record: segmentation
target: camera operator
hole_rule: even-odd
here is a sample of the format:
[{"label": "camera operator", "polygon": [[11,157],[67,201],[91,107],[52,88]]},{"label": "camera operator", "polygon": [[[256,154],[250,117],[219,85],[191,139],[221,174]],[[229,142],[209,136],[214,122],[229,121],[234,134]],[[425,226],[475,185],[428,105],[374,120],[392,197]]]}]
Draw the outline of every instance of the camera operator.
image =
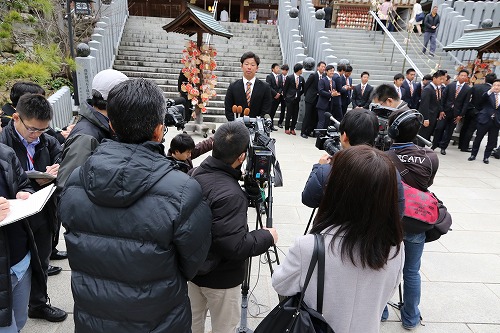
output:
[{"label": "camera operator", "polygon": [[213,137],[210,137],[196,144],[195,145],[194,141],[191,136],[186,133],[180,133],[173,138],[170,143],[170,147],[167,153],[167,158],[175,162],[179,165],[180,170],[186,173],[192,169],[193,169],[193,165],[192,160],[212,150],[213,144]]},{"label": "camera operator", "polygon": [[244,264],[246,259],[265,253],[268,248],[277,242],[278,237],[275,229],[271,228],[249,231],[247,221],[248,198],[238,182],[242,175],[241,166],[246,157],[249,140],[249,133],[243,122],[234,121],[226,123],[219,127],[214,136],[212,156],[207,157],[198,168],[193,169],[192,175],[201,185],[204,197],[212,210],[212,242],[207,259],[198,273],[188,284],[189,295],[193,317],[192,328],[192,333],[204,333],[207,310],[210,310],[212,330],[215,333],[234,333],[240,319],[240,286],[244,278]]},{"label": "camera operator", "polygon": [[[421,127],[424,117],[415,110],[398,110],[389,116],[389,126],[392,126],[392,134],[393,143],[388,154],[401,174],[403,181],[409,185],[422,191],[427,191],[428,187],[432,185],[435,176],[439,165],[439,160],[437,154],[430,149],[417,146],[413,143]],[[422,254],[426,237],[425,233],[413,234],[405,232],[404,236],[405,254],[405,262],[403,270],[404,289],[403,296],[404,305],[401,309],[402,326],[407,329],[413,329],[420,323],[420,312],[418,308],[421,292],[421,284],[419,272]],[[388,316],[387,307],[382,316],[384,322]],[[404,164],[405,170],[401,170]]]},{"label": "camera operator", "polygon": [[372,102],[381,106],[385,106],[397,109],[405,110],[409,110],[408,104],[401,99],[394,85],[382,84],[377,87],[374,91],[372,95]]},{"label": "camera operator", "polygon": [[[356,108],[346,113],[340,124],[339,130],[341,135],[340,141],[343,149],[362,144],[373,146],[379,130],[378,120],[375,114],[371,111],[361,108]],[[331,169],[331,156],[325,154],[320,159],[318,163],[314,164],[302,194],[302,203],[307,206],[313,208],[317,208],[321,202]],[[404,198],[403,189],[400,181],[398,181],[398,198],[400,214],[404,213]]]}]

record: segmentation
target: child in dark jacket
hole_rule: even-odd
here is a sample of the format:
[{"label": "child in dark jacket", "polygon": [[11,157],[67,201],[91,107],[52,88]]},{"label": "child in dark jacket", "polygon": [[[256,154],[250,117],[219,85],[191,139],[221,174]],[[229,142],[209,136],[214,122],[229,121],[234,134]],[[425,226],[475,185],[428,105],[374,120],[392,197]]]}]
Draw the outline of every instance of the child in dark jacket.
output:
[{"label": "child in dark jacket", "polygon": [[213,138],[211,137],[207,139],[202,141],[195,145],[194,140],[187,133],[182,133],[177,135],[171,140],[170,147],[168,151],[167,156],[170,160],[177,162],[181,171],[188,173],[193,167],[192,160],[212,150],[213,146]]}]

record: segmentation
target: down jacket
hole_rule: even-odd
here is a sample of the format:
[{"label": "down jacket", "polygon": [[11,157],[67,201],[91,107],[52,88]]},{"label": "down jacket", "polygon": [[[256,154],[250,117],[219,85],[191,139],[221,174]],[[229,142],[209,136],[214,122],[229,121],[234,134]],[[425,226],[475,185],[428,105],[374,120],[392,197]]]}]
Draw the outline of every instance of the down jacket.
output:
[{"label": "down jacket", "polygon": [[72,274],[71,283],[75,303],[74,310],[75,332],[80,333],[92,333],[191,332],[191,320],[190,303],[187,294],[187,280],[193,278],[206,257],[211,241],[211,214],[207,204],[203,202],[201,187],[196,181],[180,171],[174,169],[163,153],[163,145],[153,142],[138,144],[127,144],[105,139],[83,166],[76,168],[68,179],[60,201],[59,213],[66,229],[65,237]]}]

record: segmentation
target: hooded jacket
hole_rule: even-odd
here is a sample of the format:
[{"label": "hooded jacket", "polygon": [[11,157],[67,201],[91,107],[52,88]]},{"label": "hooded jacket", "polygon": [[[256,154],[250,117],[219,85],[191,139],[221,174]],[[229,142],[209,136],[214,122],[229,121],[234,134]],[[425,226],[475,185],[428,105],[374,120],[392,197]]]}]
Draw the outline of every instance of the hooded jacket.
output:
[{"label": "hooded jacket", "polygon": [[74,308],[75,328],[78,333],[190,332],[191,322],[190,305],[187,294],[187,281],[193,277],[206,257],[211,242],[210,225],[211,217],[210,210],[203,200],[200,186],[195,180],[173,167],[163,153],[163,145],[153,142],[138,144],[127,144],[105,139],[82,167],[78,167],[68,179],[60,201],[59,214],[67,231],[65,237],[72,274],[71,284],[75,304]]}]

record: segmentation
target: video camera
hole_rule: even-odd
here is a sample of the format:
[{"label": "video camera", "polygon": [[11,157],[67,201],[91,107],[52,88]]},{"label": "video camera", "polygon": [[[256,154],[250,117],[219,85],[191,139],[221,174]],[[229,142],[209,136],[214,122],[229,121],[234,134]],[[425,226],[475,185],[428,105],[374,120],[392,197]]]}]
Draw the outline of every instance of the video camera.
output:
[{"label": "video camera", "polygon": [[339,128],[340,124],[329,112],[325,112],[325,118],[329,118],[327,120],[333,122],[333,125],[328,126],[327,129],[315,129],[316,132],[320,133],[316,140],[315,146],[320,150],[324,150],[331,156],[332,156],[341,149],[340,136]]},{"label": "video camera", "polygon": [[185,108],[183,104],[183,98],[176,99],[172,99],[168,98],[170,99],[166,99],[166,107],[165,124],[168,128],[169,126],[176,127],[178,131],[184,129],[186,123],[184,119]]},{"label": "video camera", "polygon": [[[386,106],[381,106],[377,104],[372,104],[371,109],[377,116],[379,123],[379,131],[375,143],[375,148],[384,151],[388,151],[392,143],[392,139],[389,137],[388,132],[389,127],[388,123],[388,119],[392,113],[401,110],[399,109]],[[432,146],[432,143],[419,135],[415,138],[419,141],[428,146]]]}]

